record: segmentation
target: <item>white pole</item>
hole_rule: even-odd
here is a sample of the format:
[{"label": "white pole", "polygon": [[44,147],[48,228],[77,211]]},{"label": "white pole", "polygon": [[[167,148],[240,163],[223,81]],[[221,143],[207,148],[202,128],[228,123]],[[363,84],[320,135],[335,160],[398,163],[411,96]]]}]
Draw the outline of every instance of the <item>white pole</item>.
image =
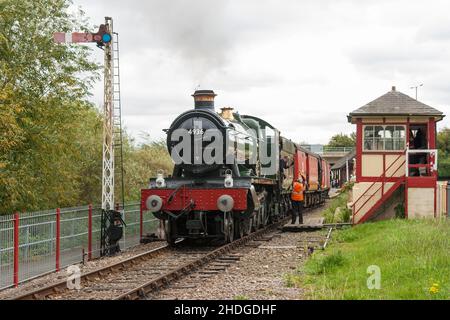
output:
[{"label": "white pole", "polygon": [[348,183],[350,179],[349,178],[349,165],[348,161],[350,160],[346,159],[346,180],[347,180],[346,182]]},{"label": "white pole", "polygon": [[[102,209],[107,210],[115,210],[114,201],[114,130],[113,118],[114,114],[113,87],[114,68],[113,63],[113,45],[114,37],[112,36],[111,41],[105,45],[104,87],[104,113],[103,148],[102,200]],[[106,18],[106,22],[107,32],[113,35],[113,23],[111,18]]]}]

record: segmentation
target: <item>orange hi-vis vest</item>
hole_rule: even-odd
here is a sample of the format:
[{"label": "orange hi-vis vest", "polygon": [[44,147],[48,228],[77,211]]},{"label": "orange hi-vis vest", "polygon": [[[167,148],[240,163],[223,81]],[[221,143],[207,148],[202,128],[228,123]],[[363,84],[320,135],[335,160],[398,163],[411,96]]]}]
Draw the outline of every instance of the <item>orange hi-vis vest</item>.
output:
[{"label": "orange hi-vis vest", "polygon": [[304,193],[303,191],[304,189],[302,184],[298,182],[295,182],[293,186],[293,190],[291,195],[291,199],[294,201],[303,201],[304,199]]}]

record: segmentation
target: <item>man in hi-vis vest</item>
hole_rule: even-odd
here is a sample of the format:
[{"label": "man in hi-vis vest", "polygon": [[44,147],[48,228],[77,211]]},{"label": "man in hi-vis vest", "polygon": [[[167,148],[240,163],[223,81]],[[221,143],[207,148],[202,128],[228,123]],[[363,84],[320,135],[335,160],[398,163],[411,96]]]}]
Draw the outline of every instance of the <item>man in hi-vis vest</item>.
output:
[{"label": "man in hi-vis vest", "polygon": [[303,224],[303,215],[302,213],[304,205],[304,186],[303,177],[300,177],[293,185],[293,190],[291,195],[292,209],[293,207],[292,214],[292,224],[296,224],[295,223],[297,219],[297,215],[299,218],[299,224]]}]

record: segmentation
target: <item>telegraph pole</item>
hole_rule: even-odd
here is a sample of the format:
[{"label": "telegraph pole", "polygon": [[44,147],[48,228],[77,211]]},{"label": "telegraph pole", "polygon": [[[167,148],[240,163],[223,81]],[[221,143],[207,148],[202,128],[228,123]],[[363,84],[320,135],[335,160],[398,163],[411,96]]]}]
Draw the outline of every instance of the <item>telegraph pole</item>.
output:
[{"label": "telegraph pole", "polygon": [[421,85],[418,85],[410,87],[410,89],[415,89],[415,98],[417,101],[418,97],[418,88],[423,86],[423,84],[419,84]]}]

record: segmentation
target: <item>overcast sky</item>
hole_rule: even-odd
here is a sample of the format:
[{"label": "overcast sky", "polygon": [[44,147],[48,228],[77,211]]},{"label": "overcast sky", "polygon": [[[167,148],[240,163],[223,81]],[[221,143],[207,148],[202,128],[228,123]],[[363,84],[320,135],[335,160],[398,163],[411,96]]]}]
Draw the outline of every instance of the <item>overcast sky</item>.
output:
[{"label": "overcast sky", "polygon": [[[250,114],[263,118],[281,130],[283,135],[297,142],[326,143],[334,133],[351,133],[355,128],[347,123],[346,114],[388,92],[394,84],[399,91],[414,97],[415,93],[410,87],[417,84],[425,84],[419,91],[419,100],[448,114],[450,109],[450,1],[332,0],[243,0],[239,1],[213,0],[74,0],[75,5],[82,7],[92,24],[98,25],[103,22],[105,16],[113,16],[115,29],[120,35],[123,119],[125,127],[135,137],[146,131],[154,139],[166,136],[161,130],[168,127],[177,115],[193,107],[192,93],[199,84],[202,89],[212,89],[217,92],[216,107],[232,106],[242,114]],[[102,102],[102,84],[98,83],[92,100],[99,106]],[[438,127],[450,126],[449,116]]]}]

